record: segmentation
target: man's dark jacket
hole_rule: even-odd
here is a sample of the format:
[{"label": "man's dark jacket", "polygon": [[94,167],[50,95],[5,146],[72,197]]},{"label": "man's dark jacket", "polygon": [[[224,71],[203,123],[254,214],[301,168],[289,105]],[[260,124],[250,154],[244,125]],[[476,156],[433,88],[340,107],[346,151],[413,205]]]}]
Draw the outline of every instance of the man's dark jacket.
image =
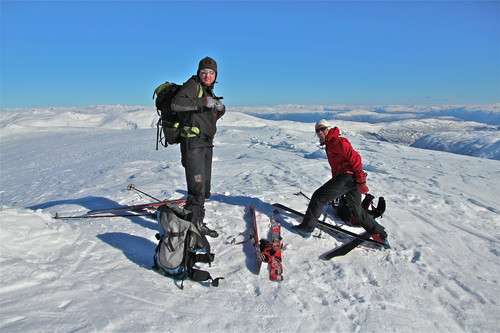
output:
[{"label": "man's dark jacket", "polygon": [[[200,83],[196,74],[183,84],[172,101],[171,106],[173,111],[177,112],[183,126],[197,127],[200,131],[199,137],[183,138],[183,140],[188,140],[187,144],[189,148],[206,147],[213,147],[213,139],[217,131],[216,122],[224,112],[219,112],[214,108],[206,108],[207,97],[215,97],[213,90],[213,85],[207,87]],[[200,98],[200,89],[204,90]]]}]

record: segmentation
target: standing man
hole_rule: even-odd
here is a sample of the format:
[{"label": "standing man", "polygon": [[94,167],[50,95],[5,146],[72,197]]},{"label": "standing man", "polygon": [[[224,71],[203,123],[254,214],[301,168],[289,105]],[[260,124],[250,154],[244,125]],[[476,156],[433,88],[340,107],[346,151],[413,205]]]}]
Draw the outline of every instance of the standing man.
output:
[{"label": "standing man", "polygon": [[204,200],[210,197],[213,148],[213,140],[217,130],[216,125],[217,120],[225,114],[225,107],[213,91],[217,76],[217,64],[215,60],[209,57],[205,57],[199,63],[197,74],[191,77],[178,91],[171,104],[172,110],[178,113],[182,127],[181,138],[181,146],[182,164],[185,170],[188,193],[185,209],[191,211],[191,222],[197,225],[202,232],[211,237],[218,237],[218,233],[214,230],[209,229],[203,221],[205,215]]},{"label": "standing man", "polygon": [[369,192],[366,182],[366,174],[362,169],[362,160],[359,154],[353,149],[351,144],[346,138],[340,137],[340,130],[336,127],[332,128],[326,120],[322,119],[317,122],[315,126],[315,131],[320,141],[320,145],[325,145],[326,151],[332,174],[332,178],[314,192],[302,223],[293,227],[293,230],[305,238],[309,237],[316,226],[325,205],[335,199],[345,195],[347,202],[359,224],[370,234],[374,240],[389,244],[387,240],[387,234],[382,226],[377,223],[372,215],[362,208],[361,201],[361,194],[365,194]]}]

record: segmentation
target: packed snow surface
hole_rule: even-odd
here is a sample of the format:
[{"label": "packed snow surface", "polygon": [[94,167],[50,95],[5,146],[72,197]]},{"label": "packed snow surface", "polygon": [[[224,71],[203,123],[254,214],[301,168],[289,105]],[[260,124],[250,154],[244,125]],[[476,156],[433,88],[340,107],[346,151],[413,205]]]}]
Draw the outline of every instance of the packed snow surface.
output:
[{"label": "packed snow surface", "polygon": [[[214,150],[212,197],[206,202],[206,223],[221,234],[217,239],[209,239],[216,259],[211,267],[200,265],[215,277],[223,276],[219,288],[187,280],[182,291],[175,282],[151,270],[158,222],[147,217],[124,217],[62,220],[53,218],[56,212],[65,215],[79,215],[93,209],[149,202],[153,199],[126,187],[130,183],[157,198],[183,198],[187,193],[178,145],[155,151],[155,110],[151,107],[98,105],[84,108],[4,109],[0,115],[1,180],[0,233],[0,331],[5,332],[318,332],[499,332],[500,216],[496,194],[500,184],[499,105],[434,107],[398,106],[288,106],[231,108],[220,122]],[[328,162],[313,133],[314,123],[322,117],[341,129],[362,157],[372,195],[385,197],[388,209],[379,222],[386,227],[392,247],[391,251],[364,244],[345,256],[326,261],[319,259],[324,253],[347,242],[350,237],[317,231],[307,240],[289,231],[300,219],[282,211],[284,282],[269,281],[266,263],[257,275],[251,244],[235,245],[232,241],[247,238],[251,222],[247,206],[255,204],[261,237],[269,237],[269,221],[275,201],[305,212],[308,200],[297,192],[309,195],[330,178]],[[327,217],[332,224],[340,221]]]}]

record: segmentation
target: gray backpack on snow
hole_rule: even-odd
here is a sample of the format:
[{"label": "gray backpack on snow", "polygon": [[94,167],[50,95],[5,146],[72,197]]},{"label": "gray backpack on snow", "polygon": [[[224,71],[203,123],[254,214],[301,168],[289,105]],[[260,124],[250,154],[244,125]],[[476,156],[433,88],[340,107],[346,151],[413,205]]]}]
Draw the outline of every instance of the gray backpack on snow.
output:
[{"label": "gray backpack on snow", "polygon": [[157,219],[160,226],[160,233],[156,234],[156,237],[159,241],[155,251],[153,268],[162,275],[181,281],[180,289],[183,289],[184,280],[189,279],[196,281],[206,281],[210,280],[212,285],[217,287],[221,277],[213,279],[207,271],[199,270],[194,268],[195,262],[200,262],[211,263],[214,259],[214,254],[210,253],[210,245],[207,239],[194,224],[188,221],[186,217],[190,212],[179,207],[170,207],[166,205],[162,205],[158,210],[157,215]]}]

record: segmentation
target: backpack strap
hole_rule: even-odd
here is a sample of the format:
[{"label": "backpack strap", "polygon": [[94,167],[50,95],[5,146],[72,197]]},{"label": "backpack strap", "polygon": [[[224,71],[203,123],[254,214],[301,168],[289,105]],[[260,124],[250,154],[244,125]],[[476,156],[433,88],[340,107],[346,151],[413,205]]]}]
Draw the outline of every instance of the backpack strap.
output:
[{"label": "backpack strap", "polygon": [[379,200],[376,208],[374,208],[374,210],[377,214],[381,218],[386,209],[386,205],[385,198],[383,197],[379,197]]},{"label": "backpack strap", "polygon": [[191,271],[190,278],[194,281],[200,282],[210,280],[212,286],[217,287],[219,286],[219,280],[224,279],[224,277],[222,277],[212,278],[209,272],[201,270],[196,269],[192,269]]},{"label": "backpack strap", "polygon": [[196,97],[201,98],[203,95],[203,90],[201,85],[198,81],[197,83],[198,87],[198,96]]},{"label": "backpack strap", "polygon": [[199,128],[195,126],[183,126],[181,134],[181,137],[187,138],[191,138],[198,137],[208,142],[212,138],[202,133],[201,132]]},{"label": "backpack strap", "polygon": [[381,217],[385,211],[386,207],[386,203],[384,197],[379,197],[378,203],[376,207],[375,206],[373,202],[375,198],[374,196],[368,193],[365,197],[362,203],[362,206],[364,210],[365,210],[376,218]]},{"label": "backpack strap", "polygon": [[158,144],[160,139],[161,131],[162,130],[161,127],[161,114],[160,117],[156,125],[157,126],[157,130],[156,145],[156,149],[157,151],[159,146]]}]

